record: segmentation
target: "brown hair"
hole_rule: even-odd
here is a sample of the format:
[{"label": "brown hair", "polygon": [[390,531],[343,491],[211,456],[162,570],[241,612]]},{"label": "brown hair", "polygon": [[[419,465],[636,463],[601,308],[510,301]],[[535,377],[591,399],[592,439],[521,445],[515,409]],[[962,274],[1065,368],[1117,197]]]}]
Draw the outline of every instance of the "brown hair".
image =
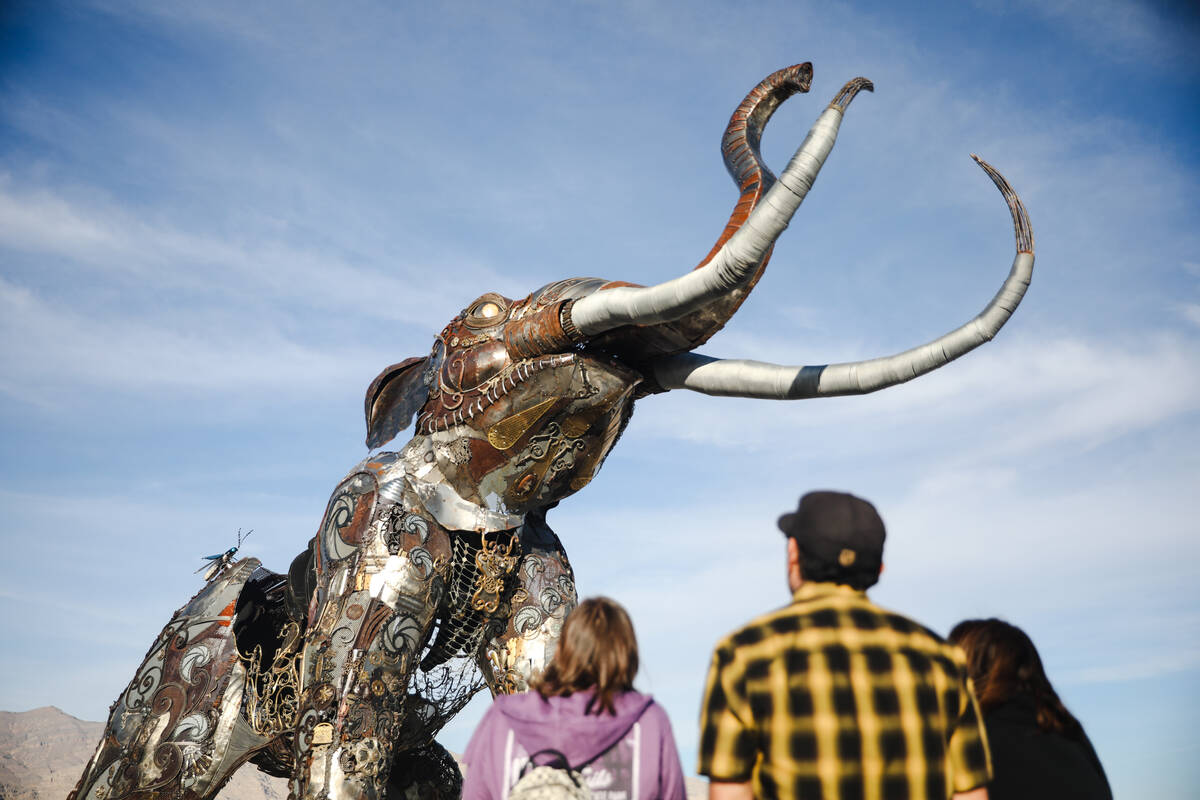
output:
[{"label": "brown hair", "polygon": [[638,667],[638,649],[632,622],[623,607],[607,597],[595,597],[583,600],[566,618],[555,655],[542,676],[533,682],[532,687],[544,698],[555,696],[569,696],[578,691],[593,690],[594,696],[587,705],[586,714],[606,711],[615,716],[614,696],[631,689]]},{"label": "brown hair", "polygon": [[1081,731],[1081,726],[1060,700],[1046,676],[1040,657],[1030,637],[1018,627],[997,618],[964,620],[954,627],[949,636],[951,642],[962,647],[966,653],[969,671],[982,710],[986,712],[1003,704],[1019,694],[1030,697],[1035,703],[1038,727],[1044,731],[1073,735]]}]

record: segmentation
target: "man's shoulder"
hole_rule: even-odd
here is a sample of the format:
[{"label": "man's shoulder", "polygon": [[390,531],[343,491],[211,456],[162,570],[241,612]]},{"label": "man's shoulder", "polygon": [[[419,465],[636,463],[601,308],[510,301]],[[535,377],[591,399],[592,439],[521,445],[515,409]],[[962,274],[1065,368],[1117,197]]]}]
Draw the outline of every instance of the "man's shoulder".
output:
[{"label": "man's shoulder", "polygon": [[944,638],[935,631],[916,620],[908,616],[892,610],[869,603],[871,610],[890,627],[899,632],[903,632],[927,639],[931,644],[950,647]]},{"label": "man's shoulder", "polygon": [[928,654],[946,658],[958,664],[965,664],[965,658],[958,647],[948,642],[942,635],[911,617],[878,605],[863,595],[859,604],[847,613],[855,629],[864,632],[880,632],[884,640],[894,642],[897,647],[924,652]]},{"label": "man's shoulder", "polygon": [[962,661],[961,652],[936,632],[912,618],[877,605],[860,592],[829,592],[808,597],[801,596],[792,603],[757,616],[723,638],[718,644],[717,650],[730,653],[755,646],[772,639],[789,639],[811,637],[816,640],[824,640],[829,635],[841,632],[851,636],[861,634],[864,642],[889,643],[897,648],[912,649],[946,657],[956,662]]}]

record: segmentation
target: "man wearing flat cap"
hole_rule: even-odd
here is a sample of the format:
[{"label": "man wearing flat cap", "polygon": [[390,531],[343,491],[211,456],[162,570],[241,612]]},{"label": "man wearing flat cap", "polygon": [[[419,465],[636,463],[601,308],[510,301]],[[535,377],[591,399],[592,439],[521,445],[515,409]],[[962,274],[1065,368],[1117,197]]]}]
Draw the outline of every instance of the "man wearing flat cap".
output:
[{"label": "man wearing flat cap", "polygon": [[883,522],[872,503],[846,493],[819,490],[802,496],[797,511],[780,516],[779,527],[787,536],[787,572],[793,603],[756,619],[717,643],[709,672],[702,712],[698,773],[710,777],[709,800],[748,800],[752,798],[866,800],[986,800],[991,771],[983,725],[962,652],[913,620],[875,606],[864,592],[880,578],[885,530]]}]

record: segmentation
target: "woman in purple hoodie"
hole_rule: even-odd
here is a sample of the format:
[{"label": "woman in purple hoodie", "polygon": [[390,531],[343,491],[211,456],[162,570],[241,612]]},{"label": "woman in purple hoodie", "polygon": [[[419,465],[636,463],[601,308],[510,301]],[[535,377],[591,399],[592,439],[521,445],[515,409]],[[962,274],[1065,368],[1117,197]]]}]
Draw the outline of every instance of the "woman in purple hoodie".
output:
[{"label": "woman in purple hoodie", "polygon": [[549,749],[562,754],[571,768],[579,770],[594,800],[685,800],[684,779],[669,720],[663,708],[631,687],[638,668],[637,642],[629,616],[620,605],[604,596],[584,600],[567,617],[554,659],[528,693],[498,696],[474,732],[463,757],[466,767],[462,800],[506,800],[532,755]]}]

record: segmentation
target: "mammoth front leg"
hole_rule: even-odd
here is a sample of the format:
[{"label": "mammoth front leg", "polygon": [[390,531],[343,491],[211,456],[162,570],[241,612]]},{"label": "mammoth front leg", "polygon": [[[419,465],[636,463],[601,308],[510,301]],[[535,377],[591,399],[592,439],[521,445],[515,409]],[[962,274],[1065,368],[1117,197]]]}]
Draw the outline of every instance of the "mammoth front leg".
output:
[{"label": "mammoth front leg", "polygon": [[420,724],[419,713],[410,708],[409,683],[434,619],[441,582],[434,579],[446,560],[437,556],[449,550],[444,531],[432,532],[424,519],[397,511],[386,515],[360,541],[353,552],[318,567],[318,590],[312,606],[302,669],[303,684],[296,735],[295,766],[291,787],[292,797],[340,800],[379,800],[384,794],[398,742],[409,739],[406,728]]},{"label": "mammoth front leg", "polygon": [[544,512],[530,512],[521,531],[521,547],[524,554],[517,570],[518,585],[511,602],[511,612],[503,631],[489,640],[481,657],[481,666],[493,695],[527,691],[530,682],[542,673],[554,654],[565,618],[578,602],[573,573],[561,542],[545,522]]}]

